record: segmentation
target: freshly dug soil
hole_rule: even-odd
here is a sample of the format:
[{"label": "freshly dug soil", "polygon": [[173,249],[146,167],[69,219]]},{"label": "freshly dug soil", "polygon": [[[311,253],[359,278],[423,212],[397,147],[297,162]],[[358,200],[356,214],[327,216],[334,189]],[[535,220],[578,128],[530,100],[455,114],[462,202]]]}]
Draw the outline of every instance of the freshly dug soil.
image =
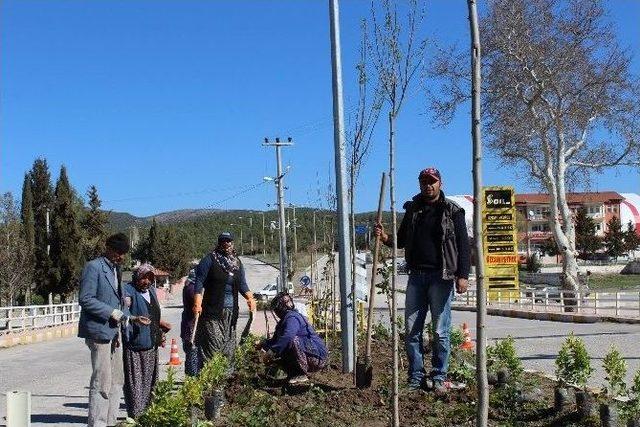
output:
[{"label": "freshly dug soil", "polygon": [[[222,417],[216,425],[261,426],[364,426],[371,427],[391,425],[392,355],[390,338],[373,343],[373,382],[371,388],[363,390],[355,389],[352,375],[341,373],[341,355],[338,343],[330,342],[331,356],[329,365],[322,371],[311,375],[309,384],[293,387],[286,385],[285,380],[277,380],[270,376],[254,355],[250,366],[235,374],[226,390],[226,403],[222,411]],[[521,385],[491,388],[490,426],[570,426],[577,425],[598,426],[597,416],[593,416],[585,421],[578,421],[574,404],[569,405],[565,412],[557,414],[553,410],[553,382],[541,376],[526,373]],[[468,385],[465,389],[450,391],[446,396],[437,396],[431,392],[408,390],[406,386],[406,370],[401,368],[399,399],[401,426],[475,426],[476,390],[474,385]],[[405,354],[401,351],[401,357],[406,368]],[[427,359],[425,368],[429,371],[430,363]]]}]

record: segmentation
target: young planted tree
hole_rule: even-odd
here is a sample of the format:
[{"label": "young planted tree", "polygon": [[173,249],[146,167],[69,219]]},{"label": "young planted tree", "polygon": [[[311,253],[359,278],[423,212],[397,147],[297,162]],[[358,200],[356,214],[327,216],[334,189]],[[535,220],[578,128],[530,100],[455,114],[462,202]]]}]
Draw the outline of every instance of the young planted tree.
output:
[{"label": "young planted tree", "polygon": [[53,202],[53,193],[49,171],[46,159],[42,158],[38,158],[34,162],[32,169],[29,173],[33,203],[34,233],[34,257],[35,265],[33,279],[35,283],[35,290],[45,301],[48,297],[48,294],[53,291],[51,284],[52,263],[49,254],[49,244],[48,221],[49,215]]},{"label": "young planted tree", "polygon": [[422,67],[427,41],[419,39],[419,31],[424,19],[424,10],[417,0],[409,0],[406,18],[402,19],[399,15],[396,4],[387,0],[383,0],[382,5],[383,14],[382,21],[378,20],[374,4],[372,9],[373,36],[368,46],[385,101],[388,107],[389,175],[390,187],[390,205],[392,216],[392,276],[391,280],[392,308],[393,362],[393,426],[399,425],[398,391],[398,335],[396,318],[397,240],[397,218],[395,202],[395,126],[397,118],[413,84],[416,83],[416,76]]},{"label": "young planted tree", "polygon": [[[382,90],[378,83],[374,81],[372,86],[370,65],[368,58],[368,39],[367,23],[364,19],[361,24],[362,38],[360,49],[360,59],[357,65],[358,75],[358,104],[354,114],[350,121],[351,126],[346,136],[348,154],[349,182],[349,205],[351,245],[351,294],[353,315],[352,320],[354,360],[357,361],[358,348],[357,343],[358,328],[356,296],[356,224],[354,207],[355,203],[355,190],[360,171],[366,157],[370,150],[373,133],[380,114],[383,101]],[[354,369],[354,379],[357,374]]]},{"label": "young planted tree", "polygon": [[[636,100],[639,92],[638,82],[630,71],[628,54],[618,45],[611,25],[606,22],[602,1],[560,0],[494,0],[488,4],[486,15],[480,25],[483,82],[482,93],[483,113],[486,119],[484,130],[489,147],[509,166],[516,165],[532,183],[545,189],[550,196],[550,228],[562,254],[564,289],[575,290],[579,289],[575,230],[567,200],[567,186],[587,181],[590,175],[607,167],[639,164],[640,123],[637,119],[640,107]],[[430,99],[437,120],[448,124],[459,105],[468,98],[469,77],[462,66],[466,59],[466,53],[453,50],[442,54],[432,68],[432,75],[442,83],[442,90]]]},{"label": "young planted tree", "polygon": [[607,223],[607,230],[605,234],[603,242],[606,248],[606,252],[610,257],[617,258],[626,252],[625,244],[624,240],[625,234],[622,230],[621,222],[619,218],[614,216]]},{"label": "young planted tree", "polygon": [[33,263],[31,255],[28,248],[28,244],[24,236],[23,228],[20,220],[20,216],[11,193],[6,193],[0,197],[0,306],[10,306],[15,304],[17,299],[22,296],[30,288]]},{"label": "young planted tree", "polygon": [[75,194],[69,182],[65,166],[62,166],[55,190],[55,196],[51,218],[51,244],[50,255],[53,266],[51,277],[52,288],[53,292],[59,294],[63,301],[68,301],[71,296],[78,288],[83,259],[82,248],[82,235],[80,229],[80,222],[75,203]]},{"label": "young planted tree", "polygon": [[107,236],[107,227],[108,219],[107,214],[100,209],[102,204],[96,187],[92,185],[87,192],[89,208],[86,212],[82,222],[82,228],[84,232],[84,257],[86,260],[93,259],[101,255],[104,251],[104,247]]},{"label": "young planted tree", "polygon": [[596,234],[596,226],[594,220],[588,216],[586,208],[582,207],[577,211],[575,218],[576,248],[579,258],[583,259],[587,259],[600,249],[602,248],[602,241]]}]

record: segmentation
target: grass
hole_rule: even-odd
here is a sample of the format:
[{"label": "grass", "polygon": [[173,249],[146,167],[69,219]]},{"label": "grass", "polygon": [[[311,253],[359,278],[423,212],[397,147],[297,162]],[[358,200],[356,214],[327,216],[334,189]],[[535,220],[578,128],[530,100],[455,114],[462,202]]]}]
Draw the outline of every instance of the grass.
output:
[{"label": "grass", "polygon": [[601,274],[592,274],[589,278],[589,289],[593,291],[598,290],[640,290],[640,275],[631,275],[611,274],[607,275]]}]

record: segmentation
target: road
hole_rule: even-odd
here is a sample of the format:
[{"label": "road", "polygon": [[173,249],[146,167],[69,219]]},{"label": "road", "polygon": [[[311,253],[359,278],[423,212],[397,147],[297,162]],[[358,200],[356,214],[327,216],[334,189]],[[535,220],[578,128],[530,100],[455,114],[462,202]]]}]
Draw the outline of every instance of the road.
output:
[{"label": "road", "polygon": [[[31,391],[32,395],[32,426],[55,426],[86,425],[88,384],[91,373],[90,364],[90,354],[83,340],[78,338],[67,338],[46,342],[0,349],[0,393],[0,425],[4,425],[6,414],[6,400],[4,393],[11,390]],[[270,266],[249,258],[243,258],[250,288],[255,291],[267,283],[275,281],[278,271]],[[181,360],[184,361],[179,334],[181,307],[169,306],[162,309],[162,317],[174,326],[168,337],[168,342],[176,338],[180,351]],[[170,345],[160,349],[160,363],[168,362]],[[248,312],[247,305],[240,303],[241,316]],[[121,416],[126,417],[123,400],[121,407]],[[162,373],[166,372],[167,366],[161,365]],[[180,374],[183,368],[178,367]]]},{"label": "road", "polygon": [[[82,340],[75,338],[63,339],[0,350],[0,392],[11,390],[24,390],[32,392],[32,426],[65,426],[86,424],[88,382],[90,375],[89,352]],[[628,380],[640,366],[640,326],[608,323],[574,324],[488,316],[487,333],[490,340],[503,338],[509,335],[514,337],[518,353],[526,368],[539,370],[552,374],[555,368],[554,361],[562,342],[572,332],[584,339],[592,361],[592,365],[596,370],[590,382],[590,386],[601,386],[605,378],[601,367],[602,359],[611,344],[617,345],[629,365]],[[274,281],[278,273],[274,268],[254,260],[244,259],[250,287],[255,291],[265,284]],[[173,306],[163,308],[163,317],[175,326],[169,334],[169,339],[178,337],[181,308]],[[458,325],[467,322],[475,339],[475,313],[453,311],[453,324]],[[386,311],[386,303],[378,295],[376,315],[384,318]],[[6,399],[2,396],[0,404],[0,424],[6,414]],[[243,328],[247,309],[245,304],[241,304],[241,318],[238,327]],[[165,363],[169,357],[168,346],[160,351],[160,362]],[[407,276],[400,276],[399,288],[403,289],[406,285]],[[398,304],[401,310],[404,306],[404,294]],[[185,356],[180,351],[180,356],[183,361]],[[120,415],[125,416],[124,407]]]}]

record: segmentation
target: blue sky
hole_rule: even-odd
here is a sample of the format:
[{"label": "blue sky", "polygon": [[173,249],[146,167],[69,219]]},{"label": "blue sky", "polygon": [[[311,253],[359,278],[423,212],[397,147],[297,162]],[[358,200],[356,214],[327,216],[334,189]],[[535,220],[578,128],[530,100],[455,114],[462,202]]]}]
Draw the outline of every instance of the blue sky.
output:
[{"label": "blue sky", "polygon": [[[233,196],[275,172],[274,149],[260,146],[264,137],[293,137],[296,146],[283,149],[285,164],[292,165],[287,181],[286,200],[301,205],[318,205],[318,186],[323,190],[333,174],[333,139],[328,4],[326,0],[232,1],[120,1],[4,0],[0,4],[0,190],[20,194],[23,177],[37,156],[47,157],[55,181],[61,164],[66,164],[72,184],[82,195],[92,183],[97,186],[105,208],[143,216],[174,209],[205,207],[263,209],[276,198],[273,185],[267,183]],[[404,108],[398,124],[397,199],[405,200],[415,193],[417,171],[431,164],[439,167],[444,177],[445,191],[450,194],[472,193],[468,105],[447,129],[434,129],[429,120],[423,95],[416,90]],[[341,1],[342,47],[346,110],[354,106],[360,19],[369,16],[371,2],[356,0]],[[445,43],[468,43],[466,1],[432,0],[428,5],[425,32]],[[634,54],[633,70],[640,75],[640,0],[608,0],[611,16],[622,43]],[[356,202],[357,211],[376,209],[379,174],[387,168],[384,121],[361,176]],[[595,181],[592,189],[640,193],[640,174],[628,168],[609,172]],[[484,167],[485,185],[514,185],[519,192],[535,190],[487,155]]]}]

